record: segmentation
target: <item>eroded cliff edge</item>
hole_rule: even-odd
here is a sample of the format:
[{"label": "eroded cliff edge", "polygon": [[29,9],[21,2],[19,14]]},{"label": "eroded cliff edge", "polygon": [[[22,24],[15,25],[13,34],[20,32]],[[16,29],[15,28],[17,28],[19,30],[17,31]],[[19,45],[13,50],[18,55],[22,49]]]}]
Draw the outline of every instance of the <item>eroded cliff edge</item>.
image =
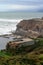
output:
[{"label": "eroded cliff edge", "polygon": [[21,23],[18,23],[17,28],[15,32],[17,35],[26,36],[27,37],[36,38],[41,36],[42,38],[43,36],[43,17],[41,18],[36,18],[27,20],[23,20],[19,22]]}]

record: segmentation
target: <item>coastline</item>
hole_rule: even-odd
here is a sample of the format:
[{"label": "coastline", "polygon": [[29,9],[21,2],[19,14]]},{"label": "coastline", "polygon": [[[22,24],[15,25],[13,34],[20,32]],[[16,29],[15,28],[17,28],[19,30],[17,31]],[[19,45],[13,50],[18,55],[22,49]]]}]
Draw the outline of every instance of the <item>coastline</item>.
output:
[{"label": "coastline", "polygon": [[[43,37],[42,38],[40,37],[40,38],[37,37],[38,35],[36,35],[36,33],[35,33],[36,31],[34,32],[34,30],[33,29],[35,29],[36,30],[37,29],[37,27],[34,28],[33,26],[31,27],[32,24],[30,23],[30,26],[31,28],[33,27],[33,29],[31,29],[29,30],[29,27],[27,27],[29,23],[29,22],[33,22],[33,24],[35,24],[35,27],[37,23],[35,23],[36,21],[38,22],[40,22],[41,25],[41,22],[43,22],[43,21],[38,21],[33,19],[32,20],[23,20],[22,22],[20,22],[20,24],[18,24],[19,26],[18,25],[16,31],[15,32],[13,31],[11,32],[12,34],[4,34],[4,35],[0,35],[0,64],[2,64],[3,65],[4,64],[4,65],[21,65],[22,64],[22,65],[43,65]],[[24,24],[23,26],[21,26],[21,23]],[[37,30],[38,32],[41,32],[39,30]],[[27,21],[29,21],[27,25]],[[26,23],[25,25],[24,23]],[[40,25],[39,26],[40,27]],[[28,34],[27,33],[28,32]],[[31,37],[31,36],[33,36]],[[39,19],[40,20],[40,19]],[[25,21],[26,21],[26,22]],[[34,22],[33,22],[34,21]],[[23,23],[22,22],[23,22]],[[39,23],[38,23],[39,24]],[[39,28],[40,29],[40,28]],[[42,29],[41,29],[42,30]],[[33,34],[34,33],[34,34]],[[30,34],[31,34],[31,35]],[[30,35],[30,36],[29,36]]]},{"label": "coastline", "polygon": [[12,33],[10,34],[6,34],[0,35],[0,50],[6,49],[7,42],[8,44],[10,41],[14,41],[14,40],[22,37],[19,35],[17,35]]},{"label": "coastline", "polygon": [[[37,38],[40,35],[40,30],[37,29],[37,23],[39,27],[39,29],[43,30],[40,27],[40,26],[43,27],[41,26],[42,25],[41,22],[43,21],[43,17],[42,18],[33,18],[33,19],[29,19],[29,20],[23,20],[19,22],[17,25],[17,29],[14,31],[14,30],[10,31],[10,34],[3,34],[3,35],[0,35],[0,47],[3,47],[4,44],[5,44],[5,46],[4,47],[6,46],[6,45],[9,41],[14,41],[15,40],[15,37],[17,39],[17,38],[20,39],[20,38],[23,38],[23,37],[26,38],[27,37],[27,38]],[[33,27],[33,25],[36,25]],[[29,26],[30,26],[30,29],[29,29]],[[32,25],[31,23],[33,23]],[[39,24],[41,25],[39,26]],[[30,25],[28,26],[28,25]],[[36,27],[34,28],[34,27]],[[31,27],[32,26],[32,27]],[[22,33],[21,33],[22,32]],[[43,34],[42,35],[43,35]]]}]

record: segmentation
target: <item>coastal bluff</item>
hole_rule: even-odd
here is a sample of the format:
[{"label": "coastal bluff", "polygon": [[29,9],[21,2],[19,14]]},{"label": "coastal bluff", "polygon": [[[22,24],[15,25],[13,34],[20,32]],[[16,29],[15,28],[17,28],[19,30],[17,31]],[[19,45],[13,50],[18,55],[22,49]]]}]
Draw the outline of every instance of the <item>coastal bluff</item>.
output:
[{"label": "coastal bluff", "polygon": [[43,17],[41,18],[36,18],[27,20],[23,20],[21,21],[17,24],[17,28],[15,32],[15,34],[23,36],[32,38],[43,37]]}]

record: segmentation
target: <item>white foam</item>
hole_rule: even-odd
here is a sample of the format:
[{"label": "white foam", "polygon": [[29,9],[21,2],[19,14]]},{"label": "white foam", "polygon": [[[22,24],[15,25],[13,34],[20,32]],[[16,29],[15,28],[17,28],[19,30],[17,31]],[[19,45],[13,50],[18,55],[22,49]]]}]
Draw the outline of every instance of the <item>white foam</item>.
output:
[{"label": "white foam", "polygon": [[[21,20],[23,19],[0,19],[0,35],[6,34],[10,34],[12,32],[9,32],[14,30],[15,31],[16,30],[16,26],[20,21]],[[11,23],[8,23],[9,22]]]},{"label": "white foam", "polygon": [[19,21],[23,19],[0,19],[1,22],[21,22]]}]

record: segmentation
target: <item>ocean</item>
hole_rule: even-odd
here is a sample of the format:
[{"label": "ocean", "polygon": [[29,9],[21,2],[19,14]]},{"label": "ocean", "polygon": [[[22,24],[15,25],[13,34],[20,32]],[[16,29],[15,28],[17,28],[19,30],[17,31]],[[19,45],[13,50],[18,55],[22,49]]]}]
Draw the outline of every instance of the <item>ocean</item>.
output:
[{"label": "ocean", "polygon": [[27,19],[36,18],[43,17],[43,12],[33,12],[35,13],[31,12],[0,12],[0,35],[6,34],[10,34],[12,30],[13,31],[14,30],[15,31],[17,27],[15,26],[23,19]]}]

